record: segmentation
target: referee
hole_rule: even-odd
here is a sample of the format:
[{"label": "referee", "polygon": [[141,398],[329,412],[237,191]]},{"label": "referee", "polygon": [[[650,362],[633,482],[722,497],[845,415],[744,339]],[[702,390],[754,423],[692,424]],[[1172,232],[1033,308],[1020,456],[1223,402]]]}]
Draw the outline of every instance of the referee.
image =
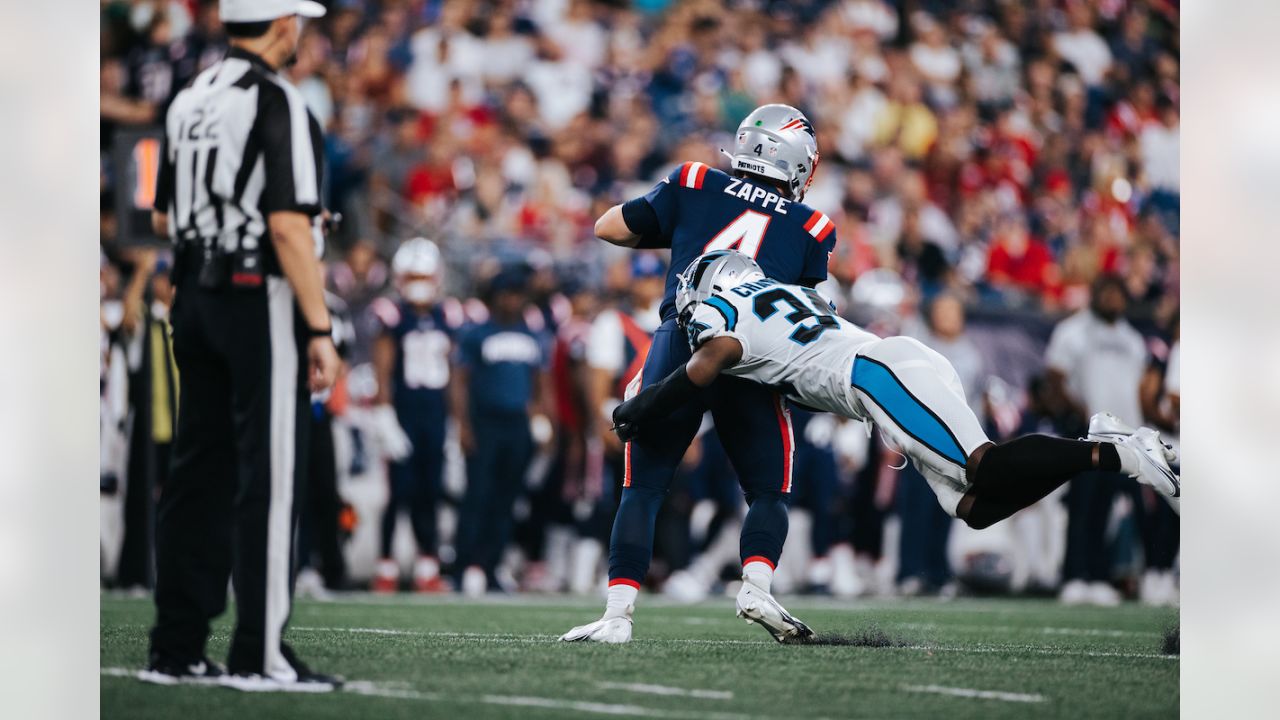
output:
[{"label": "referee", "polygon": [[[322,391],[334,381],[338,366],[320,273],[322,134],[295,87],[277,73],[295,54],[303,17],[322,17],[325,6],[305,0],[221,0],[219,11],[232,45],[226,58],[199,75],[177,96],[169,109],[153,224],[158,234],[171,236],[175,242],[173,340],[180,379],[179,408],[171,474],[158,503],[156,623],[152,631],[148,668],[139,678],[155,683],[216,682],[244,690],[327,691],[339,685],[335,678],[310,671],[281,639],[290,614],[297,498],[304,480],[310,391]],[[236,592],[237,618],[225,671],[205,656],[210,621],[225,610],[229,576]]]}]

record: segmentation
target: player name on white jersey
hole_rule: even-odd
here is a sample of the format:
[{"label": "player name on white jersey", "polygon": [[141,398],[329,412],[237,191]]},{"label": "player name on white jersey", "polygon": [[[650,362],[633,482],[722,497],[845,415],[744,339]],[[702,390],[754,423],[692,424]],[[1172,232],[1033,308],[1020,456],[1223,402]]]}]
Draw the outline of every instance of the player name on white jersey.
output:
[{"label": "player name on white jersey", "polygon": [[859,349],[880,338],[836,315],[827,299],[811,288],[781,283],[769,278],[761,278],[714,293],[693,309],[686,328],[693,349],[718,336],[728,336],[737,340],[743,349],[740,362],[724,372],[761,383],[806,406],[860,419],[863,412],[851,389],[851,367]]},{"label": "player name on white jersey", "polygon": [[722,192],[760,205],[763,209],[768,209],[773,204],[773,210],[779,214],[787,215],[786,206],[791,202],[774,192],[768,191],[740,178],[730,178],[730,182]]},{"label": "player name on white jersey", "polygon": [[779,284],[771,278],[764,278],[756,281],[740,284],[731,288],[730,291],[741,297],[746,298],[752,295],[755,291],[763,289],[772,285]]}]

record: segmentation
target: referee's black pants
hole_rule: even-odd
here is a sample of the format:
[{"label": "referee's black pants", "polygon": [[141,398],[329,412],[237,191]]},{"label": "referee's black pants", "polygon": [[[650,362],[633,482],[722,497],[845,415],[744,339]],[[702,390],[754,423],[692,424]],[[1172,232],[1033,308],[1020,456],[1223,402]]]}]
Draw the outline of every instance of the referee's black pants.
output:
[{"label": "referee's black pants", "polygon": [[151,654],[178,661],[193,661],[203,657],[210,621],[226,609],[228,576],[233,578],[238,615],[227,663],[229,671],[266,674],[290,680],[295,672],[281,652],[282,637],[291,609],[296,509],[303,503],[295,496],[304,486],[309,404],[302,322],[286,280],[268,276],[260,288],[200,288],[193,277],[180,280],[172,317],[174,351],[180,377],[179,410],[170,476],[159,499],[156,535],[157,545],[156,624],[151,635]]}]

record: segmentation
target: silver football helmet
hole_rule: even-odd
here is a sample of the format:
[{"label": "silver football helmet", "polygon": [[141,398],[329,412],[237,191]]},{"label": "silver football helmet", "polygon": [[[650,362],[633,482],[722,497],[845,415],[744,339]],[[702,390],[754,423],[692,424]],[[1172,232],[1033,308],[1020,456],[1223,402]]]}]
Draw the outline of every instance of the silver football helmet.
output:
[{"label": "silver football helmet", "polygon": [[729,154],[732,169],[781,181],[790,189],[792,200],[801,201],[809,188],[820,159],[813,127],[804,114],[794,107],[783,104],[768,104],[759,107],[749,114],[740,124],[737,131],[735,149]]},{"label": "silver football helmet", "polygon": [[393,275],[399,276],[406,275],[435,275],[439,272],[441,264],[441,253],[436,243],[423,237],[416,237],[402,243],[396,251],[392,260],[392,267]]},{"label": "silver football helmet", "polygon": [[708,299],[713,293],[727,290],[740,284],[765,277],[761,268],[753,259],[735,250],[717,250],[699,256],[679,275],[675,300],[680,322],[683,326],[698,304]]},{"label": "silver football helmet", "polygon": [[440,294],[441,272],[443,263],[441,253],[436,243],[421,236],[403,242],[395,253],[392,260],[392,273],[398,291],[404,299],[414,304],[425,305],[434,302]]}]

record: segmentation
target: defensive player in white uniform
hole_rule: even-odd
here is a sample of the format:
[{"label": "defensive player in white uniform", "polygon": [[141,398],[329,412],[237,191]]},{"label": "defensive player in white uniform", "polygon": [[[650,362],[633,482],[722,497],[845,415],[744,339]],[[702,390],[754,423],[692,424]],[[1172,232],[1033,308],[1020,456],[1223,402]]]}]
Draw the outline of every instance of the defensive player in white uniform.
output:
[{"label": "defensive player in white uniform", "polygon": [[624,441],[645,433],[645,428],[689,400],[721,372],[743,377],[771,386],[797,404],[876,424],[892,448],[909,458],[928,480],[945,511],[977,529],[985,528],[1038,501],[1077,474],[1091,470],[1121,471],[1156,489],[1177,509],[1181,482],[1169,467],[1178,457],[1151,428],[1130,429],[1109,413],[1097,413],[1091,420],[1088,440],[1073,440],[1031,434],[996,445],[989,440],[966,402],[957,373],[943,356],[912,338],[896,336],[882,339],[837,316],[828,301],[812,289],[770,281],[750,258],[735,251],[717,251],[700,256],[681,274],[677,295],[679,317],[695,352],[686,364],[618,407],[613,416],[618,434]]}]

